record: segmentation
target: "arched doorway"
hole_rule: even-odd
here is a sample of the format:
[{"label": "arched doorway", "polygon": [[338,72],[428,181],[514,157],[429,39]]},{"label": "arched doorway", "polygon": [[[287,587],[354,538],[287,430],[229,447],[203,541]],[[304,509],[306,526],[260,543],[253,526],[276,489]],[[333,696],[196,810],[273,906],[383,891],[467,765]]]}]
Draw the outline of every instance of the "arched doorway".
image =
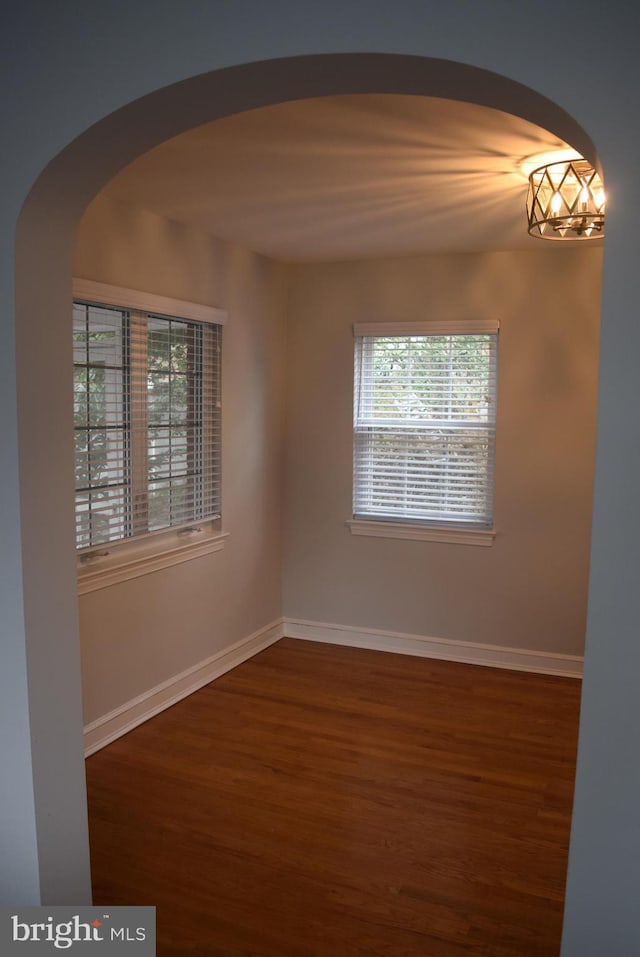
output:
[{"label": "arched doorway", "polygon": [[[52,162],[36,183],[22,213],[18,231],[17,266],[18,363],[23,484],[24,562],[29,571],[25,586],[32,701],[32,734],[39,789],[36,812],[42,815],[42,897],[49,902],[77,896],[86,876],[86,843],[83,831],[79,696],[74,559],[71,543],[71,438],[67,430],[71,390],[63,370],[67,367],[67,340],[59,331],[67,327],[71,250],[76,224],[90,199],[111,176],[137,156],[170,137],[209,120],[256,107],[295,98],[376,91],[433,96],[464,100],[511,112],[553,131],[595,161],[594,145],[573,119],[552,102],[515,82],[485,71],[444,60],[387,55],[345,54],[266,61],[210,73],[161,90],[118,111],[86,131]],[[47,396],[47,428],[42,425],[42,396]],[[57,650],[54,663],[48,651],[53,640]],[[60,860],[67,864],[64,879],[60,878]],[[43,543],[41,532],[43,526],[50,532]]]}]

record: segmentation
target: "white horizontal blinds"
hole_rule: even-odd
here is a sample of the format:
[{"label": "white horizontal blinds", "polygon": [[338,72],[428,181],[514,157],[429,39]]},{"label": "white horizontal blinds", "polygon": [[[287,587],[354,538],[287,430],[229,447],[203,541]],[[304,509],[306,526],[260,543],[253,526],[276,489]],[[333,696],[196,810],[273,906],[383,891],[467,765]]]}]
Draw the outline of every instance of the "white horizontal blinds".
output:
[{"label": "white horizontal blinds", "polygon": [[356,367],[354,481],[354,512],[357,517],[490,525],[492,519],[495,435],[497,334],[465,334],[369,335],[356,337]]},{"label": "white horizontal blinds", "polygon": [[77,303],[73,308],[74,409],[76,514],[76,539],[78,547],[101,545],[130,534],[130,482],[128,428],[128,313],[122,310]]},{"label": "white horizontal blinds", "polygon": [[221,326],[150,316],[147,320],[146,392],[147,408],[138,431],[146,434],[147,521],[150,532],[220,515],[220,348]]},{"label": "white horizontal blinds", "polygon": [[84,548],[220,516],[220,463],[221,429],[220,395],[221,325],[76,303],[74,307],[74,337],[76,464],[76,507],[77,547]]}]

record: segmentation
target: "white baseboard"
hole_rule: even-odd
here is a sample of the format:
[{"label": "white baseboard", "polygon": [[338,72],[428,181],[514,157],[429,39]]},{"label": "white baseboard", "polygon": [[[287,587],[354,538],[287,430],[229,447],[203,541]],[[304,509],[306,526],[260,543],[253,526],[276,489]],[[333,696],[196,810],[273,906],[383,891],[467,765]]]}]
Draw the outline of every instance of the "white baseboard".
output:
[{"label": "white baseboard", "polygon": [[84,731],[85,756],[91,755],[139,725],[248,659],[283,637],[282,619],[278,619],[255,633],[160,684],[105,715],[85,726]]},{"label": "white baseboard", "polygon": [[410,655],[529,672],[577,678],[582,678],[583,657],[505,647],[392,632],[285,618],[282,633],[289,637]]},{"label": "white baseboard", "polygon": [[582,677],[583,657],[436,638],[287,618],[276,620],[253,634],[153,688],[84,727],[85,756],[89,756],[154,716],[258,653],[284,636],[295,638],[382,651],[514,670],[576,678]]}]

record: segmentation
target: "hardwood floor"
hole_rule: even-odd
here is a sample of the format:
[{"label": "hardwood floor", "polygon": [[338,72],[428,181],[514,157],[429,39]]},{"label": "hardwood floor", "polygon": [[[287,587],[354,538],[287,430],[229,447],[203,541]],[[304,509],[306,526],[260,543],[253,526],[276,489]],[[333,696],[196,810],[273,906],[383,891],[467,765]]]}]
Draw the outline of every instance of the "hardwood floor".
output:
[{"label": "hardwood floor", "polygon": [[213,957],[558,957],[574,771],[580,684],[576,681],[285,639],[87,759],[94,897],[97,904],[156,904],[159,955]]}]

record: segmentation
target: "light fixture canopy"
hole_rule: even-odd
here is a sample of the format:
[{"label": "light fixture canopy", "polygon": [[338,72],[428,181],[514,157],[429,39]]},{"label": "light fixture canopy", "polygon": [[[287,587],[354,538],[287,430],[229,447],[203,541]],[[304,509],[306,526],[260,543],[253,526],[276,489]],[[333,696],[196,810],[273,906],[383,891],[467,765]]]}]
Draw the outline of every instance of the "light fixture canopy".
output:
[{"label": "light fixture canopy", "polygon": [[536,169],[529,175],[529,189],[527,201],[528,229],[530,235],[540,238],[555,240],[584,240],[600,238],[604,235],[605,209],[605,195],[601,178],[589,161],[580,158],[567,161],[550,163]]}]

